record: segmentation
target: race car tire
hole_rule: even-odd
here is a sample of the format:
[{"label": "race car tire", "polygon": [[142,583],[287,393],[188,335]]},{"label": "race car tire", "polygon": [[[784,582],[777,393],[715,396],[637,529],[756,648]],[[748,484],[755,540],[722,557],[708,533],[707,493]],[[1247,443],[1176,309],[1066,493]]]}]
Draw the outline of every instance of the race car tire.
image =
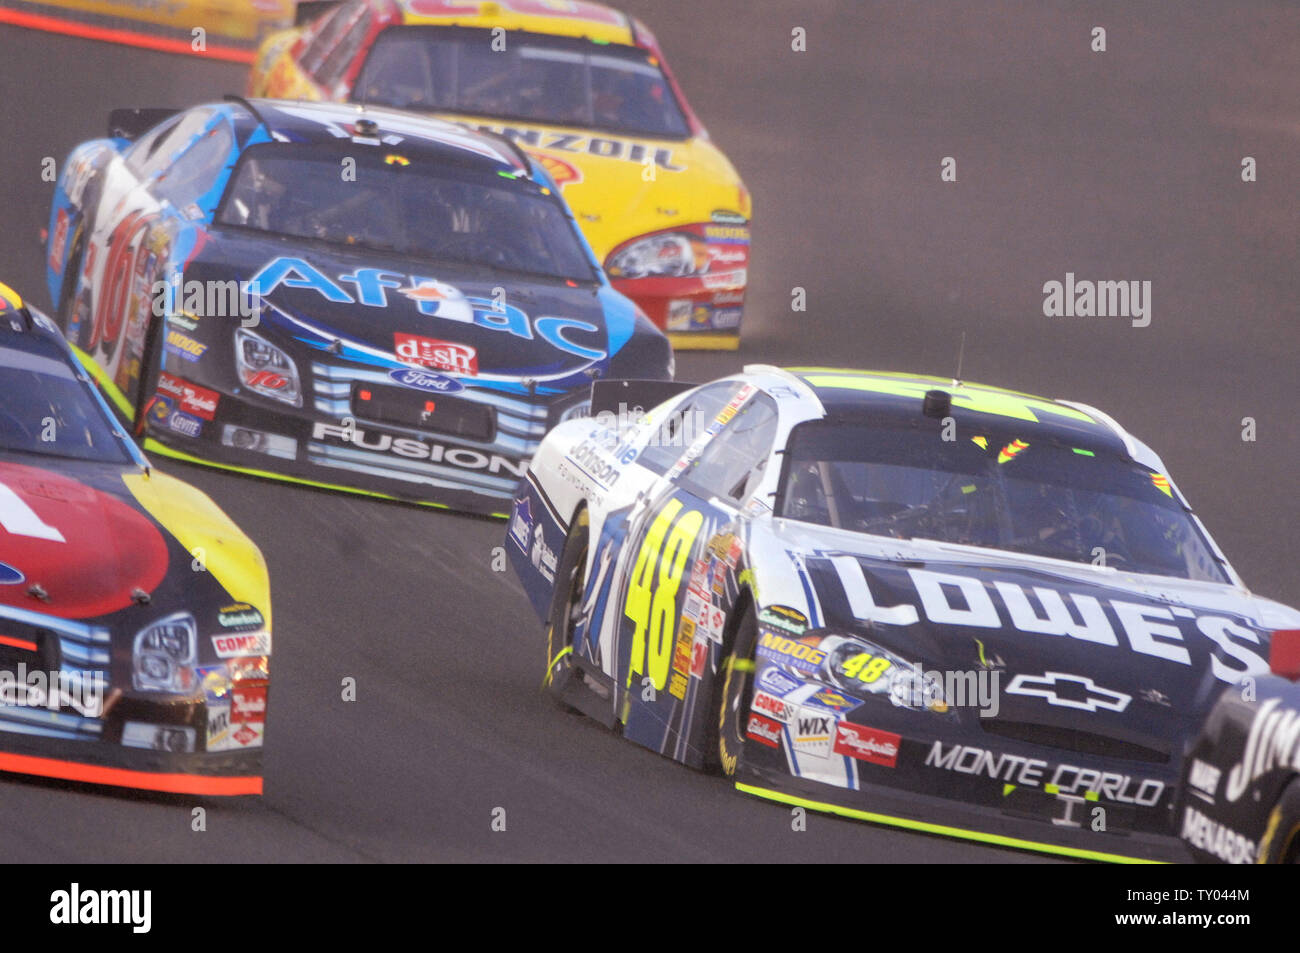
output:
[{"label": "race car tire", "polygon": [[749,601],[737,624],[731,651],[724,659],[719,677],[714,679],[715,715],[710,724],[715,726],[710,732],[712,738],[706,739],[705,749],[706,765],[718,771],[726,777],[734,777],[745,736],[745,720],[749,711],[754,671],[754,655],[758,634],[756,616],[753,602]]},{"label": "race car tire", "polygon": [[[84,246],[84,234],[83,225],[79,222],[73,234],[61,284],[59,298],[55,303],[56,310],[55,315],[60,329],[67,337],[76,303],[75,298],[76,284],[81,269]],[[73,339],[74,344],[79,343]]]},{"label": "race car tire", "polygon": [[1265,841],[1261,846],[1260,864],[1300,864],[1300,779],[1294,779],[1283,791],[1277,803],[1270,813]]},{"label": "race car tire", "polygon": [[163,320],[153,319],[147,331],[142,351],[136,391],[134,398],[134,408],[133,431],[136,437],[142,437],[145,433],[147,422],[147,413],[150,397],[156,390],[159,367],[159,355],[162,345]]},{"label": "race car tire", "polygon": [[584,506],[573,517],[556,574],[552,603],[547,622],[546,686],[551,687],[559,662],[560,653],[567,647],[572,645],[573,631],[581,606],[586,584],[585,571],[589,541],[589,514]]}]

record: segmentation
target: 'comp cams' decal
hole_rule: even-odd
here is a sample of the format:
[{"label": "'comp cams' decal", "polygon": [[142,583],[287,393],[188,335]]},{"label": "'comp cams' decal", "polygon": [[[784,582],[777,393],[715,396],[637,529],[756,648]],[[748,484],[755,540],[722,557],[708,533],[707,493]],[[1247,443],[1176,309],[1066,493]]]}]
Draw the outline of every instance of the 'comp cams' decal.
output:
[{"label": "'comp cams' decal", "polygon": [[[395,290],[414,303],[420,314],[460,323],[469,323],[529,340],[540,338],[559,351],[592,361],[602,360],[607,352],[572,343],[564,335],[573,330],[593,333],[600,330],[596,325],[579,319],[549,316],[532,318],[515,306],[482,298],[464,296],[449,285],[424,276],[410,276],[377,268],[357,268],[350,274],[329,277],[302,258],[280,257],[266,263],[248,282],[262,298],[270,296],[279,286],[314,290],[327,300],[337,304],[358,304],[366,307],[388,308],[388,290]],[[345,282],[353,291],[344,290]]]}]

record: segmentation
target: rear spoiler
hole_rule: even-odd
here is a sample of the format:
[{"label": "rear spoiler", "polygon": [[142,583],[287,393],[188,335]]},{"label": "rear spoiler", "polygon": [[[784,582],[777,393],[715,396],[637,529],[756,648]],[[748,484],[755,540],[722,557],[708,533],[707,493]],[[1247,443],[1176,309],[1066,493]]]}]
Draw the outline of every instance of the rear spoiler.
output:
[{"label": "rear spoiler", "polygon": [[113,110],[110,114],[108,124],[108,137],[125,139],[133,141],[143,134],[177,113],[181,110],[162,108],[125,108]]},{"label": "rear spoiler", "polygon": [[608,379],[594,381],[592,385],[591,404],[591,416],[595,417],[604,412],[610,413],[620,420],[637,419],[649,410],[698,385],[693,383],[677,381]]}]

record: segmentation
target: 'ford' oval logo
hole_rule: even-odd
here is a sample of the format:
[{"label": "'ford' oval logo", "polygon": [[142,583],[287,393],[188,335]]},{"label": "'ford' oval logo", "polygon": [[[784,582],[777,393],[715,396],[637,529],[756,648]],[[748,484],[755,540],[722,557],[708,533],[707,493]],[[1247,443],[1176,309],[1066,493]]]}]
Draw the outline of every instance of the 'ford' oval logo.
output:
[{"label": "'ford' oval logo", "polygon": [[461,391],[464,387],[459,381],[439,374],[415,368],[402,368],[390,372],[389,377],[398,384],[428,392],[445,394]]},{"label": "'ford' oval logo", "polygon": [[25,577],[22,572],[15,568],[4,563],[0,563],[0,584],[17,584],[23,582]]}]

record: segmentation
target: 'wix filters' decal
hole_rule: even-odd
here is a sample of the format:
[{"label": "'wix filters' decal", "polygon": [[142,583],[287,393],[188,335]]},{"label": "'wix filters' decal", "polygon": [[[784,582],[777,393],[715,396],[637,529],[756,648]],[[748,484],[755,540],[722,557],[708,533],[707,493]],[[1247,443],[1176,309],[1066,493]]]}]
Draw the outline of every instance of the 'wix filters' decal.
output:
[{"label": "'wix filters' decal", "polygon": [[590,361],[598,361],[607,356],[607,351],[577,344],[566,337],[573,331],[595,333],[601,329],[590,322],[572,318],[552,316],[531,317],[522,310],[505,302],[466,296],[450,285],[425,276],[412,276],[379,268],[357,268],[352,273],[329,277],[304,259],[283,256],[265,263],[247,284],[265,299],[280,287],[313,290],[332,303],[377,308],[389,308],[388,291],[395,291],[412,303],[420,314],[452,322],[470,324],[510,334],[526,340],[540,338],[557,350]]}]

